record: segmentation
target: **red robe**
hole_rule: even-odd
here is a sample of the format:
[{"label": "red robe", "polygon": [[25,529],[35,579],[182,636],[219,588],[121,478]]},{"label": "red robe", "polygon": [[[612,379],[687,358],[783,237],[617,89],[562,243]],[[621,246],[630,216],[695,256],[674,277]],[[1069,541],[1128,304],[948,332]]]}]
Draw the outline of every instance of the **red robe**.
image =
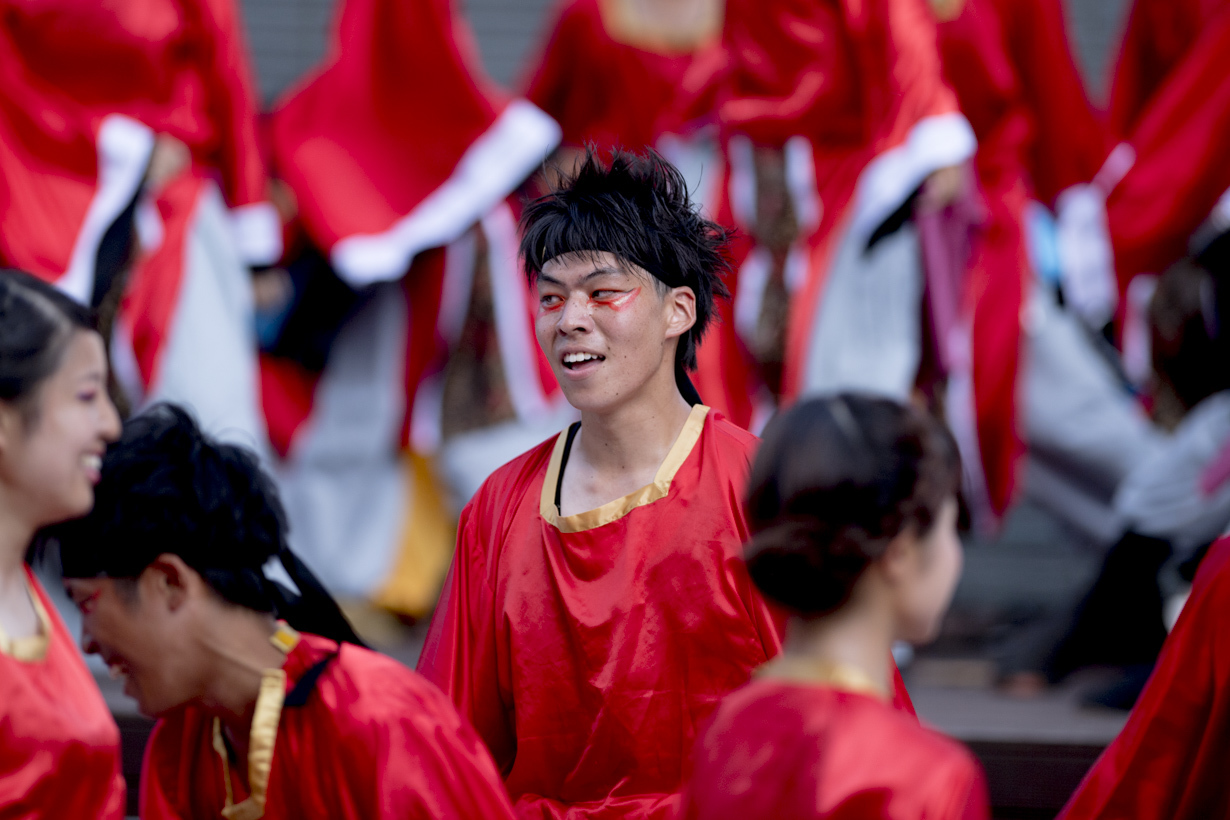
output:
[{"label": "red robe", "polygon": [[1135,151],[1135,162],[1107,196],[1107,214],[1121,294],[1125,292],[1132,279],[1140,273],[1159,274],[1186,254],[1190,236],[1208,216],[1220,196],[1230,187],[1230,163],[1225,162],[1225,148],[1230,142],[1230,28],[1230,3],[1208,12],[1199,33],[1151,95],[1125,138]]},{"label": "red robe", "polygon": [[750,820],[767,817],[776,820],[919,820],[983,820],[989,817],[985,780],[971,753],[955,742],[917,724],[874,696],[826,686],[757,680],[724,700],[699,743],[681,817],[687,820]]},{"label": "red robe", "polygon": [[707,44],[633,43],[613,32],[608,17],[618,15],[621,3],[601,0],[563,0],[558,8],[555,24],[526,88],[526,97],[556,119],[562,128],[564,144],[581,147],[590,141],[600,146],[620,146],[637,151],[656,144],[659,136],[674,127],[673,114],[680,88],[697,50]]},{"label": "red robe", "polygon": [[[263,819],[320,818],[366,820],[373,818],[511,818],[510,806],[490,757],[474,733],[436,688],[390,658],[353,645],[342,645],[340,653],[325,668],[303,706],[284,705],[278,720]],[[158,721],[147,747],[142,778],[141,817],[147,820],[217,820],[228,801],[222,758],[213,746],[213,718],[197,707],[188,707]],[[314,667],[339,649],[333,641],[304,633],[283,666],[288,692]],[[246,795],[236,772],[230,772],[234,804],[241,804]]]},{"label": "red robe", "polygon": [[21,82],[50,106],[66,102],[79,107],[96,123],[108,116],[121,115],[183,141],[191,151],[194,164],[205,173],[218,175],[225,202],[232,208],[240,252],[252,263],[272,264],[280,253],[280,226],[267,198],[265,167],[257,142],[255,119],[257,101],[238,4],[232,0],[146,0],[138,7],[131,4],[114,6],[93,0],[55,0],[49,3],[26,0],[2,0],[3,20],[0,33],[9,51],[7,57],[21,66]]},{"label": "red robe", "polygon": [[1052,205],[1063,189],[1093,179],[1107,152],[1106,137],[1087,100],[1068,46],[1061,3],[1057,0],[964,0],[956,18],[938,23],[938,42],[946,80],[951,84],[979,142],[974,165],[987,212],[984,224],[974,239],[967,271],[966,308],[972,316],[972,378],[979,451],[993,512],[1002,515],[1012,498],[1023,448],[1018,431],[1023,427],[1016,409],[1022,338],[1019,318],[1033,275],[1029,267],[1025,235],[1025,207],[1031,198]]},{"label": "red robe", "polygon": [[1230,817],[1230,791],[1225,768],[1230,754],[1230,539],[1223,538],[1210,548],[1198,572],[1184,610],[1167,639],[1153,673],[1122,731],[1098,759],[1060,816],[1062,820],[1087,820],[1131,817],[1135,820],[1191,820]]},{"label": "red robe", "polygon": [[37,579],[27,570],[27,578],[36,598],[48,639],[42,658],[21,658],[23,648],[10,655],[0,645],[0,817],[26,820],[70,818],[118,820],[125,815],[125,786],[120,764],[119,731],[90,672],[86,667],[72,638]]},{"label": "red robe", "polygon": [[522,818],[673,818],[697,730],[723,695],[746,682],[751,671],[779,651],[779,624],[751,583],[740,553],[748,532],[740,503],[757,439],[701,405],[693,413],[651,485],[595,510],[561,518],[554,502],[565,436],[554,437],[496,471],[462,513],[456,556],[425,643],[418,669],[451,697],[490,747]]}]

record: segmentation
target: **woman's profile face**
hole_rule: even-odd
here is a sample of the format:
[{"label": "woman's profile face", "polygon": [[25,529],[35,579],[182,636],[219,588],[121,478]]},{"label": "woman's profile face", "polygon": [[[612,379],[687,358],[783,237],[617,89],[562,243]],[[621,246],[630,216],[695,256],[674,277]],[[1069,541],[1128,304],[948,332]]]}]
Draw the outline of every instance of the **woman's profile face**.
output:
[{"label": "woman's profile face", "polygon": [[923,537],[914,539],[912,567],[908,581],[901,587],[898,603],[900,634],[895,637],[914,643],[928,643],[936,637],[957,585],[963,567],[963,554],[956,527],[958,509],[955,498],[949,498],[944,503],[930,530]]},{"label": "woman's profile face", "polygon": [[107,363],[102,338],[92,331],[78,330],[69,338],[57,369],[37,387],[31,416],[24,419],[21,409],[0,402],[0,488],[13,499],[8,508],[22,512],[35,528],[86,514],[93,505],[95,483],[99,482],[102,458],[108,442],[114,441],[120,433],[120,419],[106,391]]}]

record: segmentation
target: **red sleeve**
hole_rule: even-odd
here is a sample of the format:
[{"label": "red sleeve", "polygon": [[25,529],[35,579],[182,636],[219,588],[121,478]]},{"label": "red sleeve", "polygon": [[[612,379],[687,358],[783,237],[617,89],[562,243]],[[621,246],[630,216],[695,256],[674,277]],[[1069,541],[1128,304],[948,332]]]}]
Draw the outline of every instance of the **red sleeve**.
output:
[{"label": "red sleeve", "polygon": [[340,721],[345,735],[340,746],[346,775],[336,781],[339,802],[328,815],[334,817],[393,820],[410,817],[513,819],[512,807],[498,772],[483,742],[436,689],[418,677],[417,684],[398,685],[388,696],[388,709],[376,712],[376,717],[355,726],[353,712],[334,712],[334,717]]},{"label": "red sleeve", "polygon": [[1020,82],[1021,89],[1034,121],[1033,146],[1029,169],[1039,198],[1050,205],[1064,189],[1076,184],[1089,182],[1099,170],[1110,148],[1108,132],[1089,104],[1082,79],[1073,61],[1060,0],[998,0],[1003,22],[1003,30]]},{"label": "red sleeve", "polygon": [[1107,216],[1122,292],[1137,273],[1159,273],[1186,253],[1189,237],[1208,215],[1222,193],[1230,186],[1230,164],[1224,160],[1225,146],[1230,144],[1230,73],[1226,69],[1226,55],[1230,53],[1230,5],[1210,24],[1166,82],[1155,94],[1129,140],[1136,152],[1135,163],[1107,198]]},{"label": "red sleeve", "polygon": [[905,712],[912,716],[917,717],[916,711],[899,669],[894,661],[892,663],[893,677],[892,706],[899,711]]},{"label": "red sleeve", "polygon": [[433,617],[417,667],[419,673],[442,690],[464,718],[474,726],[490,751],[499,770],[506,774],[511,768],[516,752],[516,740],[511,721],[511,711],[501,691],[497,645],[496,605],[483,549],[494,540],[483,537],[492,529],[479,519],[484,517],[479,502],[487,494],[485,487],[463,511],[459,524],[456,553]]},{"label": "red sleeve", "polygon": [[196,15],[203,42],[205,74],[202,78],[211,125],[216,131],[217,156],[212,159],[222,176],[222,189],[228,205],[236,207],[264,201],[267,196],[266,173],[257,138],[256,113],[258,105],[242,22],[235,0],[191,0],[192,12]]},{"label": "red sleeve", "polygon": [[[174,743],[168,744],[168,734],[174,735],[179,733],[168,727],[168,722],[160,719],[147,743],[143,760],[140,781],[139,814],[142,820],[180,820],[184,817],[174,806],[168,790],[180,786],[184,786],[183,782],[169,784],[163,781],[168,773],[181,771],[178,766],[164,767],[158,764],[174,746]],[[179,756],[172,753],[171,758],[177,761]]]}]

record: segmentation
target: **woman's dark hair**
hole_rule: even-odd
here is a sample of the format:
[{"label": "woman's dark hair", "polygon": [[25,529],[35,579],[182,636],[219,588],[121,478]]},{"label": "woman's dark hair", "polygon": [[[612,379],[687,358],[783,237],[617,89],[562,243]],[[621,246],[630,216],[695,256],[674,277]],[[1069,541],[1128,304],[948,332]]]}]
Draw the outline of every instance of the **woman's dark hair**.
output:
[{"label": "woman's dark hair", "polygon": [[[203,434],[188,412],[169,404],[160,404],[126,422],[121,438],[106,453],[92,511],[84,518],[53,526],[43,533],[47,543],[58,542],[64,577],[137,578],[160,554],[175,554],[196,571],[222,599],[254,611],[275,613],[299,630],[362,645],[335,602],[311,572],[286,546],[287,519],[272,480],[260,467],[255,454],[241,447],[217,442]],[[265,575],[264,566],[273,558],[278,558],[300,593],[296,595]]]},{"label": "woman's dark hair", "polygon": [[37,410],[34,399],[38,386],[57,370],[73,333],[78,330],[95,330],[94,318],[89,310],[58,290],[52,285],[24,272],[13,270],[0,270],[0,399],[20,408],[27,424],[36,417]]},{"label": "woman's dark hair", "polygon": [[677,370],[696,368],[698,345],[713,317],[716,298],[730,296],[722,278],[729,270],[727,230],[701,216],[690,198],[684,178],[676,168],[650,148],[642,155],[614,149],[609,164],[602,163],[591,145],[574,176],[564,178],[558,188],[528,204],[522,218],[523,236],[521,246],[526,274],[532,282],[546,263],[560,256],[606,252],[648,271],[663,288],[689,287],[696,296],[696,320],[692,328],[680,338],[676,355]]},{"label": "woman's dark hair", "polygon": [[945,501],[957,492],[960,476],[959,454],[953,436],[941,422],[919,409],[883,398],[852,393],[803,401],[771,420],[753,465],[745,508],[753,536],[744,551],[752,580],[766,596],[804,615],[818,617],[844,605],[861,573],[884,552],[894,537],[910,529],[922,536],[930,531]]}]

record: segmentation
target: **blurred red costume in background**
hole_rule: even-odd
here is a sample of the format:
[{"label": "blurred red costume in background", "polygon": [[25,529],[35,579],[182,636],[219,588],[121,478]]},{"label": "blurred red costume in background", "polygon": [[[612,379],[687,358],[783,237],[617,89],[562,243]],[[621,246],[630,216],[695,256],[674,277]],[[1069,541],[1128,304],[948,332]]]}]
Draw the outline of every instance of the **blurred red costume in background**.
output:
[{"label": "blurred red costume in background", "polygon": [[[266,200],[268,182],[256,142],[255,97],[238,8],[232,0],[157,0],[141,8],[113,7],[88,0],[56,0],[50,4],[5,0],[0,35],[4,111],[0,116],[0,160],[6,173],[0,201],[7,229],[0,248],[4,260],[54,282],[79,301],[97,303],[132,261],[117,321],[116,371],[135,403],[161,398],[191,404],[205,425],[235,434],[250,446],[263,447],[264,433],[256,402],[250,295],[246,264],[270,264],[280,256],[281,232],[276,211]],[[173,161],[155,190],[146,190],[135,202],[157,134],[187,147],[178,169]],[[135,226],[137,249],[130,261],[127,240],[103,249],[106,234],[131,235]],[[112,255],[98,283],[94,264],[101,250]]]},{"label": "blurred red costume in background", "polygon": [[266,677],[255,712],[245,788],[215,719],[197,707],[182,708],[159,721],[149,741],[142,778],[141,817],[149,820],[214,820],[219,817],[282,819],[324,817],[348,820],[418,817],[512,818],[509,802],[485,747],[437,689],[393,660],[360,647],[338,644],[318,636],[302,633],[287,657],[280,677]]},{"label": "blurred red costume in background", "polygon": [[565,146],[582,147],[590,142],[601,148],[622,147],[636,151],[659,146],[659,136],[677,130],[678,97],[686,74],[698,51],[716,42],[720,34],[720,3],[701,4],[707,13],[692,32],[668,32],[638,17],[635,4],[623,0],[561,0],[557,7],[554,26],[526,86],[526,97],[560,122]]},{"label": "blurred red costume in background", "polygon": [[1021,317],[1035,279],[1027,246],[1027,205],[1034,198],[1051,208],[1066,190],[1093,180],[1107,154],[1106,132],[1091,110],[1069,48],[1059,0],[961,0],[936,2],[938,41],[944,72],[979,142],[973,165],[984,210],[979,227],[971,234],[962,307],[970,324],[972,391],[979,453],[992,511],[1002,515],[1014,497],[1025,422],[1019,416],[1022,355]]},{"label": "blurred red costume in background", "polygon": [[842,682],[808,684],[759,679],[724,700],[698,745],[693,774],[685,795],[681,820],[745,820],[764,817],[779,820],[811,820],[821,818],[877,818],[881,820],[986,820],[988,802],[983,774],[968,750],[888,705],[880,695]]},{"label": "blurred red costume in background", "polygon": [[125,785],[120,766],[119,731],[93,677],[80,656],[75,643],[35,576],[26,568],[26,576],[42,627],[39,635],[17,641],[10,640],[0,632],[0,701],[3,705],[3,718],[0,722],[0,816],[53,820],[71,817],[119,820],[125,816]]},{"label": "blurred red costume in background", "polygon": [[1121,293],[1125,293],[1135,276],[1144,273],[1159,274],[1187,253],[1190,236],[1208,216],[1221,195],[1230,187],[1230,163],[1225,162],[1225,146],[1230,143],[1230,5],[1220,0],[1136,0],[1115,73],[1111,97],[1111,124],[1117,136],[1131,146],[1130,152],[1120,150],[1117,165],[1108,180],[1107,214]]},{"label": "blurred red costume in background", "polygon": [[374,598],[390,609],[419,616],[429,613],[448,562],[451,534],[427,543],[424,513],[443,535],[450,526],[422,455],[428,455],[441,439],[442,368],[460,333],[471,297],[478,244],[473,229],[478,224],[484,236],[501,359],[513,409],[523,418],[545,414],[559,391],[534,342],[529,287],[518,265],[516,214],[508,199],[558,143],[559,127],[534,105],[503,93],[484,74],[467,24],[450,0],[346,0],[338,9],[332,44],[320,68],[278,102],[269,128],[274,168],[298,200],[298,226],[343,282],[360,291],[355,310],[342,324],[320,372],[297,366],[293,359],[262,357],[262,396],[296,548],[340,597]]},{"label": "blurred red costume in background", "polygon": [[1192,820],[1230,815],[1230,790],[1225,775],[1225,762],[1230,756],[1230,666],[1228,630],[1230,626],[1230,540],[1223,538],[1212,546],[1202,562],[1185,607],[1165,643],[1155,669],[1122,731],[1103,753],[1060,815],[1063,820],[1087,820],[1129,817],[1139,820]]},{"label": "blurred red costume in background", "polygon": [[[696,407],[650,486],[591,511],[560,517],[556,500],[569,435],[561,433],[496,471],[462,514],[455,560],[430,629],[418,669],[448,694],[490,747],[521,818],[673,818],[699,728],[725,694],[746,682],[752,670],[780,650],[779,624],[752,585],[741,557],[747,530],[740,499],[757,439],[702,405]],[[913,712],[898,676],[894,682],[897,708]]]}]

